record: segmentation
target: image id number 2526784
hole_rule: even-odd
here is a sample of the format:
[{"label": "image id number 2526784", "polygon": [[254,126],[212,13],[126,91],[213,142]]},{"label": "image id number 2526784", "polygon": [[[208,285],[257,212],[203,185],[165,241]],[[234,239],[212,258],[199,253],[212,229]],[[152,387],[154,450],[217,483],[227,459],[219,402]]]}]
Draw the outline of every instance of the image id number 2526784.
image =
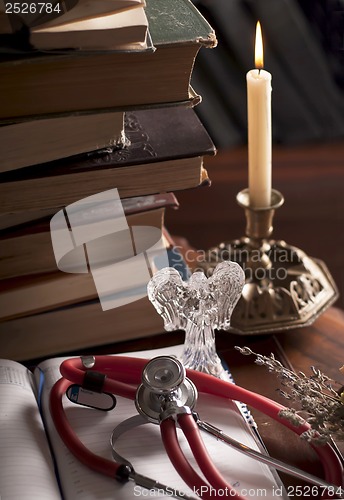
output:
[{"label": "image id number 2526784", "polygon": [[58,3],[44,2],[5,2],[5,13],[8,14],[43,14],[55,14],[62,13],[64,10],[59,2]]}]

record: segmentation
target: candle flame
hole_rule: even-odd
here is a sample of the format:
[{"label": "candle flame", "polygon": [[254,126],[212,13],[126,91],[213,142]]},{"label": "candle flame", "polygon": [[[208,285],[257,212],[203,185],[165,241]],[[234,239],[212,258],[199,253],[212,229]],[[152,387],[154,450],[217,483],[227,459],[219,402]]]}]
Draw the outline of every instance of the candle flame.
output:
[{"label": "candle flame", "polygon": [[261,26],[259,21],[258,20],[256,27],[255,48],[255,66],[257,69],[261,69],[265,66],[264,65],[263,44]]}]

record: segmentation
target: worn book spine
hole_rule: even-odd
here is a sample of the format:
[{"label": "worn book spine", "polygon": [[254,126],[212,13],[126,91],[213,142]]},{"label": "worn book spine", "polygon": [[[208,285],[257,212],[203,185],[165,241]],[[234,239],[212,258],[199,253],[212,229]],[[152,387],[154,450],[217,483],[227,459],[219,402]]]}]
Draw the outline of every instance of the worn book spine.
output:
[{"label": "worn book spine", "polygon": [[[5,288],[5,282],[1,280],[10,280],[14,278],[21,278],[21,287],[25,282],[24,277],[36,275],[43,279],[43,274],[57,272],[58,270],[53,250],[50,231],[50,217],[0,232],[0,284]],[[129,227],[140,225],[162,228],[165,207],[178,208],[178,203],[172,192],[167,194],[125,199],[122,203]]]},{"label": "worn book spine", "polygon": [[[163,332],[163,322],[148,299],[144,297],[129,304],[105,311],[102,310],[99,300],[93,296],[89,300],[55,308],[49,311],[43,311],[37,314],[31,314],[7,321],[0,321],[0,333],[2,340],[0,351],[0,357],[15,359],[31,359],[83,348],[112,343],[119,341],[139,338]],[[178,250],[171,247],[168,251],[170,265],[176,268],[186,280],[189,271],[185,262]]]},{"label": "worn book spine", "polygon": [[111,152],[98,152],[6,173],[0,174],[0,194],[2,201],[0,224],[3,228],[29,220],[30,215],[42,211],[41,216],[52,215],[60,209],[83,198],[111,188],[117,188],[122,198],[181,190],[198,186],[207,181],[207,175],[203,167],[203,156],[215,154],[215,147],[209,136],[193,109],[179,108],[168,109],[164,108],[126,114],[126,134],[130,143],[127,147],[116,149]]},{"label": "worn book spine", "polygon": [[2,153],[2,160],[0,166],[0,173],[68,157],[75,155],[105,148],[119,147],[125,142],[124,131],[124,112],[108,112],[101,113],[72,114],[68,116],[57,116],[18,121],[13,123],[0,125],[0,149]]},{"label": "worn book spine", "polygon": [[[166,104],[195,105],[199,100],[199,96],[195,96],[189,86],[195,57],[202,46],[211,47],[216,46],[216,37],[214,31],[189,0],[176,0],[172,3],[166,0],[148,0],[146,9],[155,50],[148,50],[141,53],[134,51],[107,51],[100,53],[81,51],[71,51],[61,55],[51,55],[35,54],[31,57],[26,54],[20,58],[2,55],[0,66],[0,120],[12,120],[20,117],[59,113],[80,112],[90,110],[97,111],[115,108],[124,109]],[[60,100],[55,96],[64,96]]]},{"label": "worn book spine", "polygon": [[97,300],[82,304],[62,308],[58,310],[51,311],[16,319],[11,321],[0,323],[0,332],[2,337],[1,356],[12,359],[29,359],[51,355],[68,351],[142,337],[160,333],[163,329],[163,322],[156,313],[146,297],[124,307],[107,311],[102,311]]}]

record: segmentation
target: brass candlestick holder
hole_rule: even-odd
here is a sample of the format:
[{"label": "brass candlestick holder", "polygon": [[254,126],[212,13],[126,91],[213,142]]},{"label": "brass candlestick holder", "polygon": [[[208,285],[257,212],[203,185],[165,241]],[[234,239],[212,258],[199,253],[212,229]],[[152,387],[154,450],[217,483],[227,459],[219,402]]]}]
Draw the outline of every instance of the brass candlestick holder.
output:
[{"label": "brass candlestick holder", "polygon": [[338,298],[338,290],[326,266],[322,261],[309,257],[301,250],[284,242],[271,239],[274,213],[284,202],[283,195],[276,190],[272,190],[271,205],[265,208],[257,208],[250,206],[248,188],[237,194],[237,202],[244,209],[246,218],[246,236],[228,243],[223,243],[207,252],[205,259],[200,265],[207,275],[211,275],[217,264],[225,259],[239,263],[245,272],[245,283],[241,297],[232,315],[230,331],[241,334],[255,334],[276,332],[310,324],[328,307]]}]

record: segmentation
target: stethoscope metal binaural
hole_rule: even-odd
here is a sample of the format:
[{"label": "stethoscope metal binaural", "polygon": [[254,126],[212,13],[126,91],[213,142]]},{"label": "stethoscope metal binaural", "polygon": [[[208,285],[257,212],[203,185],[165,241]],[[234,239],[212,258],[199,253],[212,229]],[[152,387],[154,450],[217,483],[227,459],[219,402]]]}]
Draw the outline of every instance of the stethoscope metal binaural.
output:
[{"label": "stethoscope metal binaural", "polygon": [[[50,401],[51,414],[57,430],[65,444],[78,459],[93,470],[123,482],[131,480],[144,488],[164,490],[171,496],[171,488],[136,472],[132,464],[116,452],[115,445],[119,436],[134,426],[149,423],[159,424],[163,443],[173,465],[186,484],[194,491],[209,492],[209,484],[213,490],[230,491],[232,496],[242,498],[223,477],[211,461],[200,435],[200,429],[208,432],[220,440],[257,459],[271,466],[322,487],[324,492],[327,487],[336,492],[337,497],[344,498],[344,492],[342,488],[343,470],[341,462],[338,456],[329,444],[318,446],[312,445],[323,465],[326,480],[323,480],[249,448],[237,442],[209,423],[202,421],[194,411],[198,392],[202,392],[223,398],[243,402],[264,413],[299,434],[308,429],[308,424],[294,425],[280,416],[280,411],[285,408],[274,401],[233,384],[194,370],[186,370],[176,358],[171,356],[159,356],[149,361],[139,358],[132,358],[124,356],[91,356],[93,357],[68,359],[62,363],[60,369],[62,377],[54,386],[51,392]],[[111,437],[111,444],[114,461],[97,456],[83,445],[71,427],[64,411],[62,400],[71,383],[100,393],[105,392],[134,400],[138,415],[125,421],[115,428]],[[184,434],[198,465],[206,480],[203,479],[187,460],[179,444],[176,428],[177,424]],[[182,492],[174,492],[177,498],[192,499]],[[201,498],[209,499],[206,492]]]}]

